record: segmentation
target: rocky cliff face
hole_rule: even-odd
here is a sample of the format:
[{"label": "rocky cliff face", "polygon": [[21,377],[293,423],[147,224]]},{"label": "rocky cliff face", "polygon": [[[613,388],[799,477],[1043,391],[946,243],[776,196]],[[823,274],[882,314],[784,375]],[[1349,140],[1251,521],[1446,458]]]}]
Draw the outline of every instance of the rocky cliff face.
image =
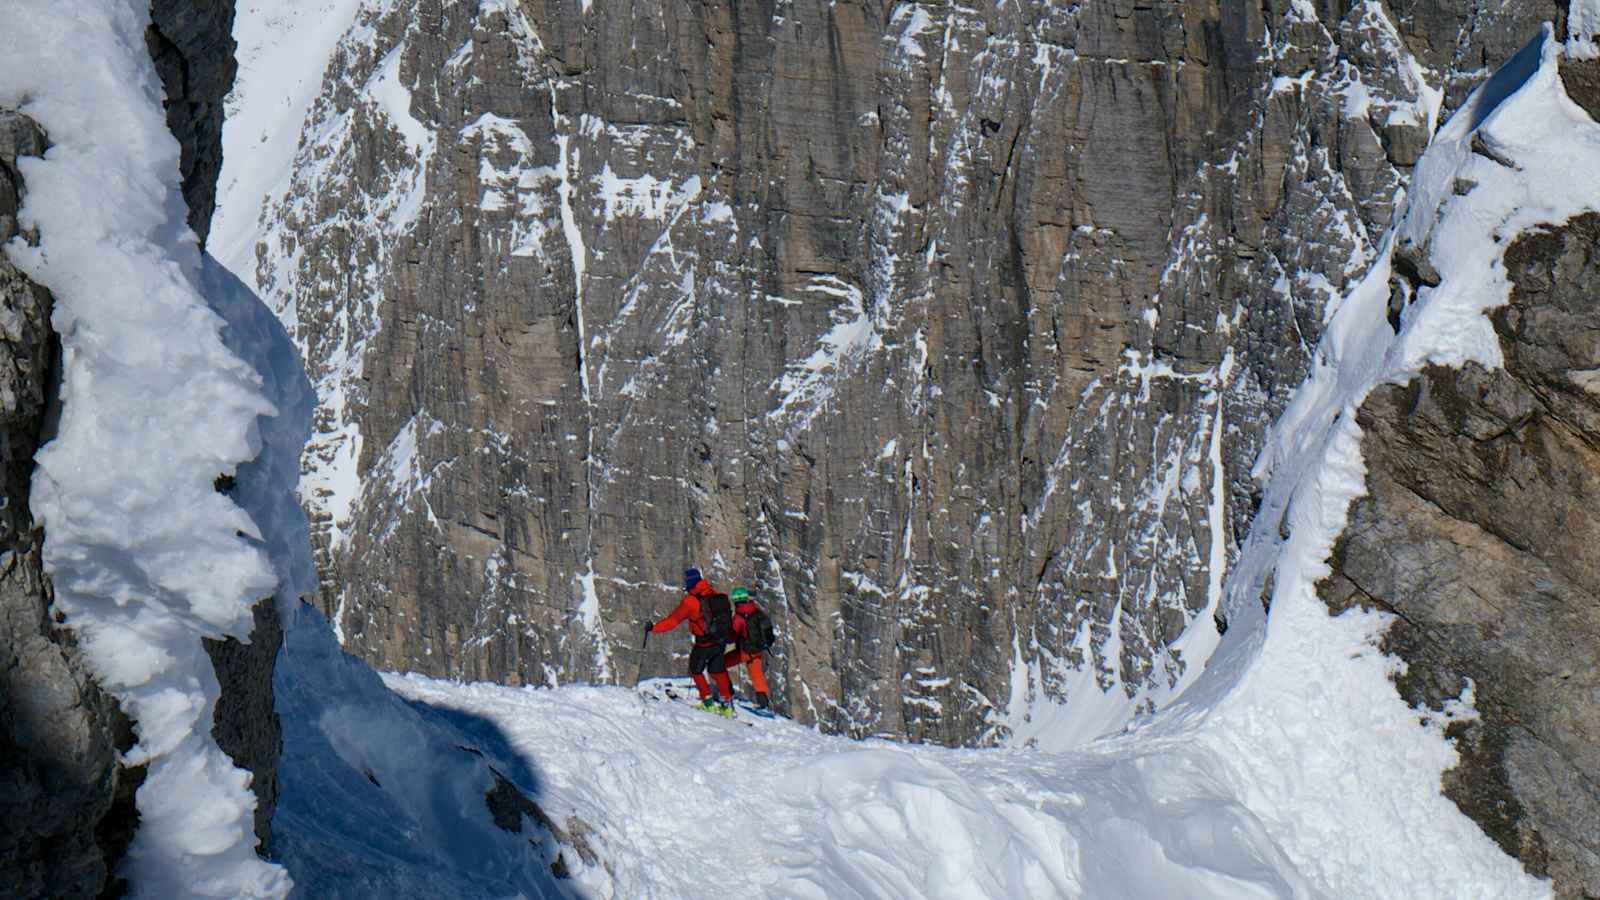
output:
[{"label": "rocky cliff face", "polygon": [[204,244],[215,208],[216,186],[222,163],[221,134],[224,110],[222,101],[232,87],[237,68],[232,33],[235,11],[235,0],[151,0],[151,24],[146,34],[147,47],[164,87],[168,126],[181,145],[180,163],[189,223]]},{"label": "rocky cliff face", "polygon": [[1462,752],[1461,764],[1446,774],[1445,793],[1536,874],[1554,876],[1560,898],[1600,897],[1600,793],[1592,779],[1600,767],[1600,716],[1594,699],[1600,695],[1600,399],[1600,313],[1593,288],[1600,273],[1600,215],[1590,214],[1511,244],[1503,260],[1513,287],[1511,302],[1492,316],[1505,360],[1504,369],[1430,369],[1410,384],[1385,388],[1369,398],[1359,413],[1370,495],[1356,504],[1334,557],[1334,574],[1323,586],[1324,598],[1336,609],[1356,603],[1395,613],[1386,646],[1408,663],[1397,684],[1407,701],[1441,712],[1466,691],[1479,716],[1449,726]]},{"label": "rocky cliff face", "polygon": [[[41,559],[42,532],[34,524],[28,502],[33,463],[54,395],[55,336],[49,325],[51,298],[0,255],[0,486],[0,716],[0,883],[6,897],[96,897],[127,844],[131,791],[139,776],[118,766],[120,732],[127,731],[115,701],[98,688],[69,634],[57,629],[49,614],[51,592]],[[44,155],[47,138],[33,121],[13,111],[0,110],[0,244],[18,236],[17,212],[25,187],[15,165],[18,157]]]},{"label": "rocky cliff face", "polygon": [[[144,769],[124,769],[117,760],[134,743],[132,724],[94,681],[69,632],[58,629],[50,613],[51,587],[40,557],[44,534],[34,523],[28,505],[34,453],[50,434],[58,338],[50,329],[50,296],[0,256],[0,549],[0,802],[0,896],[94,897],[121,890],[109,881],[138,824],[133,799]],[[192,225],[203,240],[210,219],[220,161],[221,99],[232,82],[232,2],[199,3],[154,2],[148,45],[168,93],[168,121],[183,148],[184,191]],[[272,663],[282,639],[267,603],[250,646],[231,639],[210,647],[224,691],[213,726],[220,745],[253,772],[258,795],[257,832],[265,843],[272,809],[279,738],[271,691]],[[0,109],[0,245],[19,235],[17,212],[26,189],[15,162],[19,156],[42,156],[47,138],[28,117]]]},{"label": "rocky cliff face", "polygon": [[1157,702],[1211,645],[1222,575],[1254,507],[1249,469],[1262,433],[1302,378],[1328,301],[1362,270],[1432,127],[1476,79],[1562,10],[1554,1],[1523,4],[1093,2],[1066,6],[783,2],[626,5],[497,0],[366,3],[329,62],[285,199],[266,208],[255,279],[300,341],[324,402],[307,465],[328,607],[348,646],[385,668],[504,680],[621,679],[678,668],[662,648],[641,660],[630,651],[639,624],[666,610],[678,568],[697,561],[720,583],[751,583],[782,630],[772,666],[782,707],[832,730],[978,743],[1022,727],[1029,703],[1117,691],[1131,704]]}]

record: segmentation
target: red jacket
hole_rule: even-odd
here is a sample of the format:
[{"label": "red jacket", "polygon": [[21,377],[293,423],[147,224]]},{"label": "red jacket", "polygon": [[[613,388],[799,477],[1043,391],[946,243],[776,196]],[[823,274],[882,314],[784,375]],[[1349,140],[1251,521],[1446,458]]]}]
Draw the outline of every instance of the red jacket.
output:
[{"label": "red jacket", "polygon": [[758,611],[758,606],[752,601],[744,601],[735,606],[732,624],[734,639],[736,643],[741,643],[745,640],[747,633],[747,618]]},{"label": "red jacket", "polygon": [[715,590],[707,580],[701,579],[682,598],[672,613],[652,626],[652,633],[663,633],[672,631],[687,618],[690,632],[696,638],[703,637],[705,630],[705,624],[701,611],[701,600],[714,594]]}]

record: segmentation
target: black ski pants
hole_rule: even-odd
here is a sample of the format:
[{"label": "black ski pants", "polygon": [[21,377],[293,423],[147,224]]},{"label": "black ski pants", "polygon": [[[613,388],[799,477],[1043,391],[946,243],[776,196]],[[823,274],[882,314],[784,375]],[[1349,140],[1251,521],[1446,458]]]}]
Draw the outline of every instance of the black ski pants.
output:
[{"label": "black ski pants", "polygon": [[692,648],[689,660],[689,671],[692,676],[707,672],[714,674],[721,674],[727,672],[724,660],[725,644],[702,644],[697,641]]}]

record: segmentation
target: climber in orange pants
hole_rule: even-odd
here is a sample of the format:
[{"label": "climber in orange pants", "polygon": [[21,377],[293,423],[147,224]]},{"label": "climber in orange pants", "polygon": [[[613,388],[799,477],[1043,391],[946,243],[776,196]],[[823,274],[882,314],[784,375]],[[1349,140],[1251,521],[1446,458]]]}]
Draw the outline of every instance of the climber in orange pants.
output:
[{"label": "climber in orange pants", "polygon": [[729,595],[734,604],[733,629],[735,647],[724,656],[724,666],[730,670],[737,665],[745,664],[756,695],[756,706],[760,709],[768,709],[770,704],[769,691],[763,667],[763,654],[774,642],[775,636],[770,617],[750,598],[749,591],[743,587],[736,587]]}]

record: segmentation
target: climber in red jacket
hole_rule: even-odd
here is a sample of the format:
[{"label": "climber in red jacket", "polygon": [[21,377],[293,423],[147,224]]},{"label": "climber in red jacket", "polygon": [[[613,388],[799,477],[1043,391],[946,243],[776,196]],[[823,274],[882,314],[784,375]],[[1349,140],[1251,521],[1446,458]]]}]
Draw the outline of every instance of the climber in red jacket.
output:
[{"label": "climber in red jacket", "polygon": [[[731,716],[732,687],[724,662],[724,649],[732,637],[732,606],[726,595],[717,593],[696,567],[684,570],[685,594],[676,607],[667,617],[652,625],[645,626],[646,632],[661,633],[670,632],[687,620],[694,643],[689,659],[689,672],[699,693],[704,709]],[[708,670],[715,679],[719,696],[714,700],[705,674]]]},{"label": "climber in red jacket", "polygon": [[725,655],[724,664],[728,669],[745,663],[755,693],[757,709],[764,710],[770,707],[769,688],[764,672],[763,653],[773,644],[775,636],[770,618],[757,605],[744,587],[736,587],[729,594],[734,605],[733,628],[736,647]]}]

